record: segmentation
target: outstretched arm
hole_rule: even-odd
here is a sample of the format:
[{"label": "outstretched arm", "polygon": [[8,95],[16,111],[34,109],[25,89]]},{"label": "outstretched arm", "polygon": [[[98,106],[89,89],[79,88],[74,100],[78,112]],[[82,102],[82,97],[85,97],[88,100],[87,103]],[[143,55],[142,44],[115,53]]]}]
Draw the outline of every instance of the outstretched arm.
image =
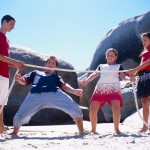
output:
[{"label": "outstretched arm", "polygon": [[12,65],[21,70],[25,68],[25,64],[22,62],[8,57],[1,54],[0,55],[0,60],[4,62]]},{"label": "outstretched arm", "polygon": [[84,86],[86,86],[88,82],[89,82],[95,79],[100,73],[95,72],[93,73],[87,78],[81,81],[81,85]]},{"label": "outstretched arm", "polygon": [[124,72],[120,72],[119,76],[120,76],[121,79],[126,81],[130,81],[134,82],[135,80],[135,76],[133,76],[133,75],[129,77],[125,75],[125,73]]},{"label": "outstretched arm", "polygon": [[127,71],[128,74],[133,74],[134,75],[142,69],[150,65],[150,59],[149,59],[142,64],[134,68]]},{"label": "outstretched arm", "polygon": [[75,89],[68,84],[66,83],[67,84],[63,85],[62,89],[68,92],[78,96],[82,96],[83,92],[83,90],[81,89]]}]

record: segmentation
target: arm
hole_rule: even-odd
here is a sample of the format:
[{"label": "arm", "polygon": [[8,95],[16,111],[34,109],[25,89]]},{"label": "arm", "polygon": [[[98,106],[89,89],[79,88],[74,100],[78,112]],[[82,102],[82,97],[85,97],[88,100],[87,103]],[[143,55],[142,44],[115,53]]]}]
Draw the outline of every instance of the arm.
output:
[{"label": "arm", "polygon": [[124,72],[120,72],[119,75],[122,80],[129,81],[131,79],[127,76],[126,76]]},{"label": "arm", "polygon": [[133,75],[140,71],[142,69],[150,65],[150,59],[149,59],[142,64],[134,68],[127,71],[128,74],[133,74]]},{"label": "arm", "polygon": [[135,82],[135,76],[129,76],[131,77],[126,76],[124,72],[120,72],[120,74],[119,74],[121,79],[127,81]]},{"label": "arm", "polygon": [[10,58],[1,54],[0,55],[0,60],[6,63],[13,65],[17,68],[21,70],[24,69],[25,65],[23,62]]},{"label": "arm", "polygon": [[82,96],[83,92],[82,89],[75,89],[68,84],[66,82],[66,84],[62,86],[62,89],[68,92],[78,96]]},{"label": "arm", "polygon": [[21,84],[24,85],[26,85],[26,79],[19,74],[16,74],[15,76],[15,80]]},{"label": "arm", "polygon": [[86,86],[88,82],[92,81],[93,80],[99,75],[101,74],[99,73],[93,72],[95,73],[93,73],[87,78],[81,81],[81,85],[84,86]]}]

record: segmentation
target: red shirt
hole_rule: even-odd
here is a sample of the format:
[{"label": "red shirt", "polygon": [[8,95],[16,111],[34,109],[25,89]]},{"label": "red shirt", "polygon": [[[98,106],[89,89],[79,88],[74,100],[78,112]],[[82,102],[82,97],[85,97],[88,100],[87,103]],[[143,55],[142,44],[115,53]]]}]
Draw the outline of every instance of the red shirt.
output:
[{"label": "red shirt", "polygon": [[[9,51],[8,53],[9,47],[9,42],[7,38],[4,34],[0,32],[0,54],[1,54],[5,56],[9,57]],[[4,77],[9,78],[9,65],[6,63],[0,60],[0,75]]]},{"label": "red shirt", "polygon": [[[141,64],[142,64],[149,59],[150,59],[150,45],[146,50],[145,49],[141,55],[142,56],[141,60]],[[140,70],[140,73],[142,71],[146,71],[150,70],[150,65]]]}]

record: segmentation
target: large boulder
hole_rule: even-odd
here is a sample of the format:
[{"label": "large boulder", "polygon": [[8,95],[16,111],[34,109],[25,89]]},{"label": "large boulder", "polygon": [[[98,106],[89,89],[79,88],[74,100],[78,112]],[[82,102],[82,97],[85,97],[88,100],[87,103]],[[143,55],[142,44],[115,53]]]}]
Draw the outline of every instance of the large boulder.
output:
[{"label": "large boulder", "polygon": [[[95,70],[99,64],[103,64],[106,63],[105,57],[105,53],[108,48],[114,48],[118,51],[119,55],[117,62],[122,64],[125,70],[126,69],[133,68],[137,66],[140,62],[140,58],[139,56],[143,48],[143,46],[140,38],[140,34],[144,32],[150,32],[150,11],[146,13],[126,20],[121,22],[108,32],[99,44],[96,49],[92,60],[90,65],[89,70]],[[124,106],[122,109],[122,117],[121,119],[123,120],[128,116],[132,114],[135,110],[135,106],[133,96],[133,91],[129,89],[123,90],[125,88],[122,88],[123,97],[124,101]],[[84,98],[80,99],[81,103],[87,105],[89,108],[89,102],[92,94],[94,90],[96,84],[98,80],[98,78],[96,78],[96,79],[89,83],[84,90]],[[112,118],[111,111],[108,105],[107,105],[102,108],[105,118],[108,122],[112,121]],[[126,106],[131,106],[129,107]]]},{"label": "large boulder", "polygon": [[[6,124],[8,124],[12,125],[12,121],[15,114],[19,108],[21,104],[29,92],[31,85],[24,86],[19,84],[20,83],[15,82],[15,83],[9,97],[8,104],[4,109],[5,120],[4,120]],[[26,64],[30,64],[40,66],[44,66],[45,61],[48,56],[40,54],[30,49],[21,47],[12,46],[11,48],[10,46],[10,57],[15,59],[20,60],[26,63]],[[53,109],[46,109],[42,110],[34,116],[32,118],[30,122],[30,124],[55,124],[62,123],[66,121],[71,120],[71,117],[67,114],[59,110]],[[63,79],[63,80],[68,83],[73,87],[78,89],[77,74],[73,72],[69,72],[57,71],[58,75],[60,75]],[[58,68],[69,69],[73,70],[74,69],[72,65],[69,63],[63,60],[62,58],[58,57],[58,59],[59,63]],[[27,67],[22,71],[20,72],[22,75],[29,72],[33,70],[43,70],[41,69],[31,67]],[[12,82],[14,75],[16,71],[16,68],[12,67],[10,69],[10,83]],[[68,94],[78,103],[79,103],[79,97],[72,94]]]}]

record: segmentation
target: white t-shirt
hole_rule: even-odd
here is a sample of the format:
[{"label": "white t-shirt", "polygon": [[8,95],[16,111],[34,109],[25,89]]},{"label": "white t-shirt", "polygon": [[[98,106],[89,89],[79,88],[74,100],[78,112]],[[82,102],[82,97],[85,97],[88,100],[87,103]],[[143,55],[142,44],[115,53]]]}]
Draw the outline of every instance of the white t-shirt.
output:
[{"label": "white t-shirt", "polygon": [[106,64],[100,64],[97,69],[98,70],[100,70],[101,71],[100,76],[100,77],[97,83],[95,91],[96,90],[98,92],[106,93],[113,92],[119,92],[120,90],[119,74],[118,70],[119,72],[119,70],[123,70],[123,67],[119,64],[110,65]]}]

